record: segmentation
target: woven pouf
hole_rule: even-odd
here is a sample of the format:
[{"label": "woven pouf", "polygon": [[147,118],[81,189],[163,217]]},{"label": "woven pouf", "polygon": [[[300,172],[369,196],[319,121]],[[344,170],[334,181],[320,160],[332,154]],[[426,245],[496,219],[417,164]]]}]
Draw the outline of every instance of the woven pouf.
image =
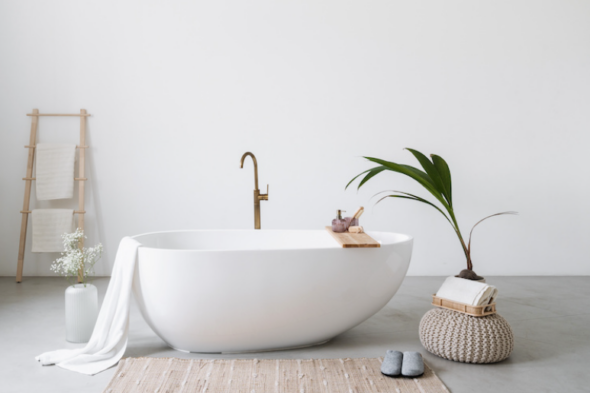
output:
[{"label": "woven pouf", "polygon": [[446,359],[459,362],[472,363],[493,363],[501,361],[509,357],[514,347],[514,336],[509,324],[504,318],[497,314],[490,315],[485,317],[474,317],[447,309],[436,308],[427,312],[421,320],[419,328],[420,339],[423,345],[429,352]]}]

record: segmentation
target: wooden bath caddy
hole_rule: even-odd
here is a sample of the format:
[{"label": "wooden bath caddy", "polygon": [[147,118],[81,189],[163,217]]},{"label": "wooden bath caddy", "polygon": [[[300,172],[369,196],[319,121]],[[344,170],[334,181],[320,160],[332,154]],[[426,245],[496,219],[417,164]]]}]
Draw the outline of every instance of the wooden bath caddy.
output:
[{"label": "wooden bath caddy", "polygon": [[463,313],[471,316],[478,317],[482,317],[494,314],[496,314],[496,304],[492,303],[487,305],[479,306],[475,306],[457,302],[442,298],[437,297],[436,295],[432,295],[433,298],[432,305],[443,308]]},{"label": "wooden bath caddy", "polygon": [[380,243],[375,240],[371,237],[365,233],[351,233],[347,232],[343,233],[337,233],[333,232],[331,226],[326,226],[326,229],[343,248],[380,248]]}]

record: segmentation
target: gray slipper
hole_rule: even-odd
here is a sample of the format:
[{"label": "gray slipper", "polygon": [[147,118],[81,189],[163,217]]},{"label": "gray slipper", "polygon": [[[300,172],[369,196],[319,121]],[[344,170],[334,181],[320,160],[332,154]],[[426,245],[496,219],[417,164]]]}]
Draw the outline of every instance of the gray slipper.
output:
[{"label": "gray slipper", "polygon": [[420,376],[424,374],[424,362],[421,354],[418,352],[407,351],[403,353],[403,361],[401,370],[401,374],[405,377],[416,377]]},{"label": "gray slipper", "polygon": [[400,375],[402,370],[402,362],[403,356],[402,352],[398,351],[391,350],[387,350],[386,355],[382,363],[381,369],[381,373],[387,376],[392,377],[396,377]]}]

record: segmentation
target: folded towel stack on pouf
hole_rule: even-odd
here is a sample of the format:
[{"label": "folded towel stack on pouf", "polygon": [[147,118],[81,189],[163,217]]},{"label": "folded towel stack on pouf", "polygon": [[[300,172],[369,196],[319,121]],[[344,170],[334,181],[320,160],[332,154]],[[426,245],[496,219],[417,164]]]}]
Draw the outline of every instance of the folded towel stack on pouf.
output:
[{"label": "folded towel stack on pouf", "polygon": [[514,337],[510,326],[504,318],[497,314],[481,317],[475,317],[447,309],[436,308],[427,312],[421,320],[419,328],[420,339],[423,345],[429,352],[446,359],[459,362],[472,363],[493,363],[501,361],[509,357],[514,347]]}]

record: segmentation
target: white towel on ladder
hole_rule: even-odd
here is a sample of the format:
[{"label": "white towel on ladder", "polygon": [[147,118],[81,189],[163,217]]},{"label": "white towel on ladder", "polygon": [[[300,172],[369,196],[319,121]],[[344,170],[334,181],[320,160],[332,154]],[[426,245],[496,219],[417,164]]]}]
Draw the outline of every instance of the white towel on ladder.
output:
[{"label": "white towel on ladder", "polygon": [[64,251],[63,240],[61,236],[65,233],[69,233],[73,232],[73,210],[69,209],[36,209],[32,211],[32,252],[60,252]]},{"label": "white towel on ladder", "polygon": [[129,314],[132,286],[138,250],[141,244],[130,237],[124,237],[120,243],[117,253],[110,281],[96,324],[89,342],[84,348],[71,350],[65,349],[43,353],[35,358],[44,366],[54,364],[59,367],[89,375],[93,375],[103,371],[113,366],[121,359],[127,347]]},{"label": "white towel on ladder", "polygon": [[52,144],[38,143],[36,146],[36,196],[38,200],[42,200],[65,199],[73,197],[74,183],[74,169],[76,145],[72,144]]}]

